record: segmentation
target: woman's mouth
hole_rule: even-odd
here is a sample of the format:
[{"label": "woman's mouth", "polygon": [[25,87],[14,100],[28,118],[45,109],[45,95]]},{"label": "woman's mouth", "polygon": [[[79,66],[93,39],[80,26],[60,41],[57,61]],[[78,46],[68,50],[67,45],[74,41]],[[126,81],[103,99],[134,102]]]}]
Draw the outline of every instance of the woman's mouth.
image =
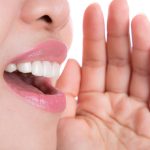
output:
[{"label": "woman's mouth", "polygon": [[60,66],[61,64],[65,59],[67,54],[67,50],[66,46],[62,43],[58,41],[52,40],[50,40],[43,43],[32,49],[28,52],[27,53],[15,58],[9,63],[6,66],[4,73],[4,78],[9,87],[17,94],[21,96],[23,100],[27,102],[33,106],[37,107],[49,112],[56,113],[64,111],[64,110],[66,106],[66,101],[65,94],[59,91],[58,89],[54,88],[54,83],[58,79],[59,75]]}]

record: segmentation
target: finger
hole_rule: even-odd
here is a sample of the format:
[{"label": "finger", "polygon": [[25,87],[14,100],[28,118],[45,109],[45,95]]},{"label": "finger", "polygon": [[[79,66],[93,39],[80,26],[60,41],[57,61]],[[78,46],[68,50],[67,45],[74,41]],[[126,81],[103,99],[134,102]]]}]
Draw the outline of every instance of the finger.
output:
[{"label": "finger", "polygon": [[78,63],[74,60],[69,59],[67,63],[65,68],[62,74],[57,82],[56,88],[57,88],[66,94],[67,104],[66,109],[62,116],[63,117],[68,117],[68,116],[70,117],[75,115],[76,111],[76,102],[75,97],[78,95],[80,83],[80,67]]},{"label": "finger", "polygon": [[107,72],[106,87],[107,91],[119,93],[126,93],[128,90],[130,75],[130,47],[129,28],[129,10],[128,5],[126,0],[114,0],[111,4],[109,9],[108,26],[108,39],[107,43],[108,63]]},{"label": "finger", "polygon": [[91,4],[86,10],[84,15],[83,34],[83,57],[82,72],[81,87],[80,92],[104,92],[105,86],[105,74],[106,58],[105,41],[105,37],[104,20],[102,12],[100,6],[97,4]]},{"label": "finger", "polygon": [[149,94],[149,66],[150,60],[149,62],[150,52],[150,24],[146,16],[140,15],[134,18],[132,22],[132,30],[133,44],[132,63],[132,68],[133,68],[132,72],[132,76],[130,88],[130,95],[141,99],[142,100],[148,100]]}]

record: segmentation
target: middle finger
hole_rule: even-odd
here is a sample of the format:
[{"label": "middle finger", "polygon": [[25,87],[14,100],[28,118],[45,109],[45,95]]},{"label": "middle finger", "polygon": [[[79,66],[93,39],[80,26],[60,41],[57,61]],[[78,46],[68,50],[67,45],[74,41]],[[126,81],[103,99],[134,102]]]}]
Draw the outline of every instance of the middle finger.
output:
[{"label": "middle finger", "polygon": [[106,82],[106,90],[111,92],[120,93],[124,93],[128,92],[129,83],[130,77],[130,47],[129,28],[129,10],[128,5],[126,0],[115,0],[111,3],[109,11],[108,24],[108,39],[107,43],[108,61],[107,73]]}]

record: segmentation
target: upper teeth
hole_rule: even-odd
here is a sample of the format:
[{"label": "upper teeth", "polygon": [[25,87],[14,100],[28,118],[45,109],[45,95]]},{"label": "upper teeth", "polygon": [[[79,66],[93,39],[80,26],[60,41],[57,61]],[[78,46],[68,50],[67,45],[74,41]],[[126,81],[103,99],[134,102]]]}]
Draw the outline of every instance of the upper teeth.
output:
[{"label": "upper teeth", "polygon": [[36,76],[51,77],[51,78],[55,77],[57,78],[59,76],[60,66],[59,64],[55,62],[43,61],[33,61],[35,62],[30,63],[32,62],[28,62],[17,64],[10,64],[6,67],[5,71],[11,73],[18,70],[19,72],[26,73],[31,73]]}]

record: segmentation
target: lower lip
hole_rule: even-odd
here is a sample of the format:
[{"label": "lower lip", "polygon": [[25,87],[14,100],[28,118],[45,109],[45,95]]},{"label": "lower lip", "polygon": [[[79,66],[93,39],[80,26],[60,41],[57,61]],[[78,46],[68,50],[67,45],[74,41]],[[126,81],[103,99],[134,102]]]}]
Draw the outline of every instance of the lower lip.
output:
[{"label": "lower lip", "polygon": [[18,86],[22,83],[18,82],[18,85],[16,85],[14,84],[12,79],[11,79],[7,76],[5,76],[5,79],[7,83],[7,86],[18,95],[19,95],[24,99],[22,100],[30,104],[35,107],[48,112],[53,113],[60,113],[64,111],[66,107],[66,97],[64,93],[58,91],[54,94],[52,95],[48,95],[41,92],[34,90],[36,91],[29,90],[31,89],[25,90],[27,88],[23,88],[20,86]]},{"label": "lower lip", "polygon": [[[24,101],[36,107],[49,112],[56,113],[63,112],[66,107],[66,98],[64,93],[57,91],[55,94],[51,95],[44,94],[41,92],[33,91],[29,89],[30,90],[28,90],[13,83],[13,79],[12,81],[8,78],[6,76],[6,81],[10,81],[6,83],[8,83],[8,87],[10,87],[14,92],[22,97]],[[60,63],[63,62],[66,57],[67,53],[67,49],[65,45],[63,43],[53,40],[49,40],[37,46],[25,54],[24,53],[21,57],[20,55],[11,62],[18,63],[16,62],[20,63],[26,61],[24,62],[39,60],[43,60],[56,61]]]},{"label": "lower lip", "polygon": [[64,94],[62,93],[58,93],[54,95],[50,95],[40,94],[29,92],[23,91],[16,91],[20,96],[24,97],[24,100],[30,104],[38,108],[40,108],[48,112],[55,113],[63,112],[66,106],[66,99]]}]

